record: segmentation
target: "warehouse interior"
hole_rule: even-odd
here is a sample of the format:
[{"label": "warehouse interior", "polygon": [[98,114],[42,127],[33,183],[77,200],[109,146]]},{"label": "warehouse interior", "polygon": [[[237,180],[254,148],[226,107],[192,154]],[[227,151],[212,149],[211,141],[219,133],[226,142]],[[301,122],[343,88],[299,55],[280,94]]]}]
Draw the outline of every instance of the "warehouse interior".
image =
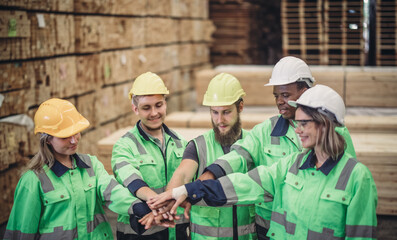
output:
[{"label": "warehouse interior", "polygon": [[[0,180],[2,196],[0,202],[0,237],[4,233],[9,214],[12,208],[15,188],[26,164],[38,150],[38,137],[33,134],[33,117],[40,103],[52,97],[67,99],[90,121],[90,127],[82,133],[83,140],[79,146],[79,152],[97,155],[111,174],[110,160],[113,143],[137,122],[137,116],[132,112],[128,93],[135,78],[142,73],[149,71],[156,73],[164,80],[170,93],[167,97],[167,126],[179,131],[189,140],[211,128],[209,109],[202,106],[203,96],[212,77],[221,72],[231,73],[239,79],[247,94],[242,118],[243,128],[248,129],[277,113],[271,88],[264,87],[270,77],[273,65],[281,58],[289,55],[301,58],[309,65],[317,82],[332,87],[342,96],[347,107],[346,125],[351,133],[358,157],[371,171],[378,189],[378,239],[397,239],[397,120],[397,0],[273,0],[269,1],[251,0],[37,0],[0,0]],[[115,216],[108,212],[111,219]]]}]

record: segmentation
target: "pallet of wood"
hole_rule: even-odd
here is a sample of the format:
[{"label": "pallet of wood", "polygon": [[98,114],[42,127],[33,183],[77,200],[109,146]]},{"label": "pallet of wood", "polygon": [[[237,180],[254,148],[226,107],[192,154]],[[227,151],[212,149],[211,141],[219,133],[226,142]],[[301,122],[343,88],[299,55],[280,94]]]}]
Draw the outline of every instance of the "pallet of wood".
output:
[{"label": "pallet of wood", "polygon": [[397,1],[393,0],[377,0],[376,15],[376,66],[397,66]]}]

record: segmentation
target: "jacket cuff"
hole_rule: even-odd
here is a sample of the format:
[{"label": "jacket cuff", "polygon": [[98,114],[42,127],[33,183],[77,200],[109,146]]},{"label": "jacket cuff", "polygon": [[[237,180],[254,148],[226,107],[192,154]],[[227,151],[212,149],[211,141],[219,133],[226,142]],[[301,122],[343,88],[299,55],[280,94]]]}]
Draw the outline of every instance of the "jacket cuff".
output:
[{"label": "jacket cuff", "polygon": [[217,179],[226,175],[226,173],[219,165],[215,164],[211,164],[211,165],[206,168],[205,168],[203,173],[207,171],[210,171],[215,177]]},{"label": "jacket cuff", "polygon": [[148,187],[148,186],[144,181],[140,179],[135,179],[137,180],[132,181],[127,187],[129,191],[130,191],[132,195],[136,197],[136,191],[143,187]]}]

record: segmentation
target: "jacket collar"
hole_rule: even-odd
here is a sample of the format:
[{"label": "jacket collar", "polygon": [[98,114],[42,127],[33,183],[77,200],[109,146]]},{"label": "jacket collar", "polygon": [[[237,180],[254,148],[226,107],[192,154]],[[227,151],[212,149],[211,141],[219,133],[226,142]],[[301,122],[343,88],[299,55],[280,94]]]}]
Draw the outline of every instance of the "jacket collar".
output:
[{"label": "jacket collar", "polygon": [[280,116],[276,124],[271,133],[271,136],[274,137],[278,137],[285,136],[288,131],[289,126],[289,121],[281,116]]},{"label": "jacket collar", "polygon": [[[328,175],[330,172],[336,165],[342,157],[344,153],[343,153],[339,155],[336,161],[329,157],[320,168],[316,169],[324,173],[326,175]],[[312,150],[309,154],[306,160],[303,164],[299,169],[304,170],[310,168],[315,168],[315,164],[317,160],[316,156],[314,151]]]},{"label": "jacket collar", "polygon": [[[51,169],[55,174],[58,177],[60,177],[70,169],[62,164],[57,160],[55,159],[54,165],[51,168]],[[72,156],[76,161],[76,163],[77,167],[84,168],[91,168],[77,155],[79,154],[73,154]]]},{"label": "jacket collar", "polygon": [[[140,119],[136,124],[136,126],[141,136],[147,141],[151,140],[150,139],[147,133],[142,129],[140,125],[141,121]],[[180,140],[180,138],[173,133],[163,122],[162,126],[165,132],[166,133],[172,137],[172,138]]]}]

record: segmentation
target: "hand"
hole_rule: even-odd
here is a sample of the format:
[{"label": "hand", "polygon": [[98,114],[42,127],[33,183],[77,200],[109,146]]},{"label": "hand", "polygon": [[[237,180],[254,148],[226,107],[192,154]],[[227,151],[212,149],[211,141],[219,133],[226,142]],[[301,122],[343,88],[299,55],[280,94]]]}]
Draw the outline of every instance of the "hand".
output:
[{"label": "hand", "polygon": [[214,174],[212,172],[208,171],[207,171],[203,173],[198,179],[202,181],[206,180],[215,179],[216,179]]},{"label": "hand", "polygon": [[190,214],[191,206],[192,204],[186,200],[183,201],[185,202],[182,202],[180,206],[183,208],[184,208],[184,215],[186,219],[189,219],[190,218]]},{"label": "hand", "polygon": [[175,203],[171,209],[170,213],[175,215],[177,207],[187,198],[187,192],[186,188],[183,184],[182,186],[169,190],[151,198],[147,203],[151,209],[156,209],[162,204],[166,201],[172,199],[176,199]]},{"label": "hand", "polygon": [[139,220],[139,224],[140,223],[145,226],[145,228],[146,230],[156,225],[166,227],[175,227],[176,223],[174,221],[168,220],[163,218],[163,215],[154,216],[152,212],[150,213],[149,213]]},{"label": "hand", "polygon": [[168,201],[172,199],[172,189],[171,189],[162,193],[150,198],[147,202],[148,206],[152,209],[159,209],[167,205]]}]

